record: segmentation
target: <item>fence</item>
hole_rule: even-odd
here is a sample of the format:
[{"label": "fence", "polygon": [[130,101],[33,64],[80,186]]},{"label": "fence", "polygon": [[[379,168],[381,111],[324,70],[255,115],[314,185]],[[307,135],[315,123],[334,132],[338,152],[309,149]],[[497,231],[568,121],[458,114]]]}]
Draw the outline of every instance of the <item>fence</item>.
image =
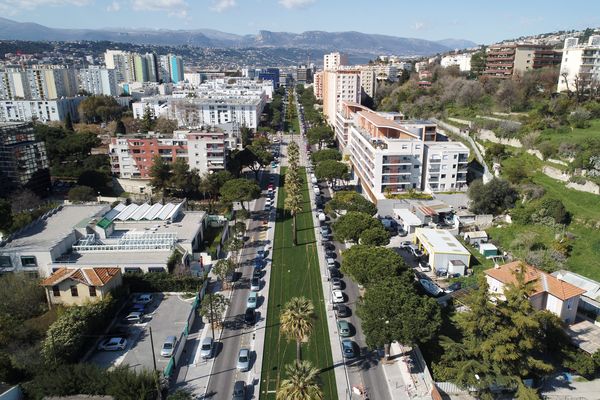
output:
[{"label": "fence", "polygon": [[176,348],[174,354],[173,354],[163,372],[165,378],[170,379],[175,371],[185,347],[190,330],[195,320],[197,312],[196,312],[205,294],[208,282],[208,278],[204,282],[202,287],[195,297],[192,303],[190,313],[183,330],[179,336]]}]

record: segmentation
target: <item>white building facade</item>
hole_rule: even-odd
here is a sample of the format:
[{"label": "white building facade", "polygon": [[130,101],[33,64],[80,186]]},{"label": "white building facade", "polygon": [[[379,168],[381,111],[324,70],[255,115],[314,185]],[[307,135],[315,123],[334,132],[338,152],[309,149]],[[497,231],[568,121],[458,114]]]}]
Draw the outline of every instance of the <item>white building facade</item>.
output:
[{"label": "white building facade", "polygon": [[595,35],[590,37],[587,43],[579,45],[578,38],[567,38],[564,44],[557,90],[558,92],[569,91],[586,90],[592,88],[597,88],[600,84],[600,35]]},{"label": "white building facade", "polygon": [[80,69],[78,72],[78,79],[79,89],[91,94],[96,95],[118,96],[120,92],[117,82],[117,75],[115,69],[109,69],[93,66],[86,69]]},{"label": "white building facade", "polygon": [[441,58],[440,65],[445,68],[452,66],[458,66],[460,71],[467,72],[471,70],[471,62],[472,54],[468,53],[464,53],[460,54],[453,54],[444,56]]},{"label": "white building facade", "polygon": [[43,122],[64,121],[67,115],[70,115],[73,121],[79,121],[78,105],[85,97],[81,96],[79,97],[64,98],[53,100],[0,100],[0,122],[19,122],[38,121]]}]

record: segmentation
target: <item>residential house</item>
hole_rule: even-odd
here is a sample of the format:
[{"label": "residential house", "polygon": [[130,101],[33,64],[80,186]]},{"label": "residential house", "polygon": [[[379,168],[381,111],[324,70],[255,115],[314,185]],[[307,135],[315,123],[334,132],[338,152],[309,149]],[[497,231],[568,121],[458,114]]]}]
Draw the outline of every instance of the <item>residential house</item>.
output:
[{"label": "residential house", "polygon": [[120,268],[79,268],[71,269],[64,267],[57,270],[47,278],[43,280],[41,284],[45,289],[49,305],[81,305],[87,302],[91,302],[101,300],[122,284],[122,274]]}]

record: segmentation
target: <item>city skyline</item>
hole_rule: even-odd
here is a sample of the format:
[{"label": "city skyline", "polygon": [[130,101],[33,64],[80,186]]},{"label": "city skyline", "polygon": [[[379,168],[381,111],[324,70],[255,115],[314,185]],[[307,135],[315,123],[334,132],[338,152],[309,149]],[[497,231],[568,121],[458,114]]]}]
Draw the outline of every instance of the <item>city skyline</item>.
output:
[{"label": "city skyline", "polygon": [[[510,0],[501,4],[482,7],[473,0],[463,1],[461,7],[433,0],[425,13],[421,4],[412,3],[406,4],[385,0],[379,1],[372,17],[356,21],[356,10],[364,5],[355,0],[348,0],[342,8],[335,2],[319,0],[204,0],[196,3],[186,0],[114,0],[110,1],[88,0],[0,0],[0,11],[5,17],[21,22],[33,22],[56,28],[123,29],[213,29],[234,34],[254,34],[261,30],[299,32],[314,30],[330,31],[358,31],[366,33],[437,40],[452,38],[470,40],[477,43],[488,43],[520,36],[563,30],[579,29],[600,26],[600,4],[591,4],[582,0],[574,0],[573,9],[587,9],[586,13],[561,13],[559,7],[547,7],[547,2],[535,1],[523,3]],[[494,15],[494,19],[490,22],[489,15]]]}]

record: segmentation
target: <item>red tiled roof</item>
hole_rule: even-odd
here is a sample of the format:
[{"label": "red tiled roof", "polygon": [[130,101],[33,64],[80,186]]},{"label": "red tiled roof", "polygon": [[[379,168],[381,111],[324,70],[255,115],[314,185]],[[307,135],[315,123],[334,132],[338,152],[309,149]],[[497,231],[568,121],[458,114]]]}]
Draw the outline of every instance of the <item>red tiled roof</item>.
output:
[{"label": "red tiled roof", "polygon": [[115,277],[121,273],[120,268],[110,267],[79,268],[75,269],[70,269],[63,267],[56,271],[50,276],[41,282],[41,286],[53,286],[67,279],[72,279],[80,282],[88,286],[103,286],[109,282]]},{"label": "red tiled roof", "polygon": [[565,300],[585,293],[585,290],[579,288],[569,283],[562,281],[551,275],[532,266],[526,264],[520,261],[516,261],[501,266],[497,268],[492,268],[485,271],[485,274],[504,284],[517,284],[516,272],[521,268],[526,268],[524,274],[524,279],[525,283],[534,282],[534,288],[535,292],[530,295],[533,295],[546,292],[562,300]]}]

